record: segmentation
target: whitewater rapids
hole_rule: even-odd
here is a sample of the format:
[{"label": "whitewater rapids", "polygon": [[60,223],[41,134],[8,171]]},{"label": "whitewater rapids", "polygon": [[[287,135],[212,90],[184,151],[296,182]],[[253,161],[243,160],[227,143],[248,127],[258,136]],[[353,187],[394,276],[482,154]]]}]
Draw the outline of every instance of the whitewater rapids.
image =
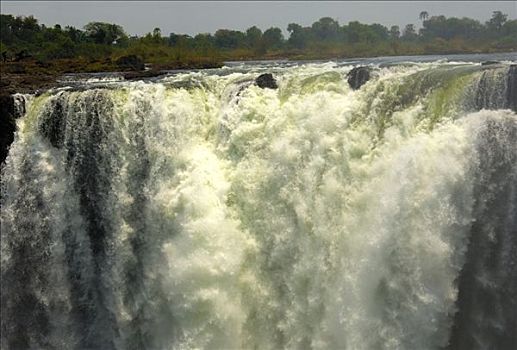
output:
[{"label": "whitewater rapids", "polygon": [[[16,137],[2,171],[1,254],[1,349],[388,349],[510,349],[517,341],[517,115],[508,106],[508,64],[489,69],[478,64],[436,62],[376,67],[372,79],[355,92],[348,86],[346,75],[351,66],[328,63],[181,73],[148,82],[106,81],[53,90],[27,101],[27,113],[18,120]],[[260,89],[252,81],[262,71],[273,72],[280,89]]]}]

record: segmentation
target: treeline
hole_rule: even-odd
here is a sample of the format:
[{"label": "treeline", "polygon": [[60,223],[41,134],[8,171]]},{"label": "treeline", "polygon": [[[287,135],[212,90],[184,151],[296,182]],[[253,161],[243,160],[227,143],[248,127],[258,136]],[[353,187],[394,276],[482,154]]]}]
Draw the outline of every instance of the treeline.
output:
[{"label": "treeline", "polygon": [[410,54],[429,54],[474,52],[509,51],[517,49],[517,20],[508,21],[508,16],[499,11],[494,11],[489,21],[483,23],[466,17],[462,18],[439,16],[429,16],[428,12],[424,11],[420,13],[419,19],[422,23],[422,28],[417,31],[414,24],[408,24],[403,28],[396,26],[386,27],[379,24],[365,24],[355,21],[342,25],[330,18],[323,18],[308,27],[302,27],[296,24],[290,24],[287,28],[290,34],[287,43],[289,47],[295,48],[303,52],[324,52],[347,56],[348,52],[355,56],[393,55]]},{"label": "treeline", "polygon": [[501,11],[495,11],[487,22],[483,23],[473,19],[439,16],[431,16],[424,10],[419,16],[422,26],[418,31],[413,23],[401,28],[394,26],[388,28],[380,24],[365,24],[355,21],[343,25],[329,17],[322,18],[307,27],[292,23],[287,26],[288,37],[284,38],[281,28],[273,27],[263,31],[254,25],[245,31],[221,29],[212,34],[204,33],[194,36],[172,33],[165,37],[159,28],[141,37],[128,36],[120,25],[100,22],[89,23],[83,29],[67,26],[63,28],[59,25],[48,27],[39,23],[33,16],[23,17],[2,14],[0,47],[4,59],[11,60],[31,56],[43,61],[47,60],[80,58],[90,60],[113,60],[122,56],[133,55],[152,63],[162,63],[178,61],[279,58],[321,58],[371,56],[388,55],[510,51],[517,50],[517,20],[510,20]]}]

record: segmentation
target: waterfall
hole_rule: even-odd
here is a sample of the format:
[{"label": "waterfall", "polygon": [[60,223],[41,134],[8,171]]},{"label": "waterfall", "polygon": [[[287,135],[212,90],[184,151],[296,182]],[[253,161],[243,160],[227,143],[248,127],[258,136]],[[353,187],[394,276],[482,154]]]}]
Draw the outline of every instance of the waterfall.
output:
[{"label": "waterfall", "polygon": [[[515,67],[507,64],[483,67],[479,64],[434,62],[373,67],[372,79],[355,91],[346,82],[350,66],[325,63],[262,67],[226,67],[219,70],[181,73],[146,82],[102,81],[51,90],[18,107],[17,131],[2,170],[1,225],[1,349],[273,349],[510,349],[517,341],[517,131]],[[265,71],[274,73],[279,89],[263,89],[253,84],[254,77]]]}]

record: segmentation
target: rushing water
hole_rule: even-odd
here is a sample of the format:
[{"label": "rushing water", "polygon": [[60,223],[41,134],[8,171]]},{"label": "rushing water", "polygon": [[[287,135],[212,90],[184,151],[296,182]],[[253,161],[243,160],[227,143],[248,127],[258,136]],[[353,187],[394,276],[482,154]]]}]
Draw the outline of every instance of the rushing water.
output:
[{"label": "rushing water", "polygon": [[[442,62],[392,64],[375,68],[372,80],[354,92],[345,79],[351,66],[330,63],[228,67],[219,70],[176,74],[149,82],[90,81],[77,87],[56,89],[32,99],[21,120],[2,173],[1,290],[1,349],[383,349],[511,349],[517,342],[517,115],[511,109],[517,98],[509,64],[482,66],[476,63]],[[254,77],[265,71],[274,73],[280,89],[262,89],[252,84]]]}]

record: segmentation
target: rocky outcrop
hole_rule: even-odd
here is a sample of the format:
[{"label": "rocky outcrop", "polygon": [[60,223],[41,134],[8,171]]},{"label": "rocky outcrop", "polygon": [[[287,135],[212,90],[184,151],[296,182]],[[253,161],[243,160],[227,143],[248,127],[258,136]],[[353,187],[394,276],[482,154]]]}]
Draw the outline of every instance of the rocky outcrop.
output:
[{"label": "rocky outcrop", "polygon": [[0,97],[0,164],[3,164],[7,156],[9,148],[14,139],[14,133],[16,129],[16,125],[15,120],[17,116],[14,99],[12,95],[6,94],[2,94]]},{"label": "rocky outcrop", "polygon": [[145,66],[144,62],[142,59],[135,55],[126,55],[128,56],[123,56],[117,59],[115,62],[118,67],[122,69],[127,69],[139,71],[140,70],[144,70]]},{"label": "rocky outcrop", "polygon": [[147,79],[167,74],[165,73],[167,72],[163,71],[147,70],[149,71],[141,71],[137,72],[133,71],[129,72],[123,74],[124,79],[127,80],[132,80]]},{"label": "rocky outcrop", "polygon": [[482,66],[491,65],[500,64],[500,62],[498,61],[485,61],[481,63]]},{"label": "rocky outcrop", "polygon": [[517,65],[511,65],[508,72],[507,90],[507,94],[506,98],[507,102],[507,108],[512,109],[512,110],[517,112]]},{"label": "rocky outcrop", "polygon": [[361,66],[359,67],[353,68],[347,75],[348,80],[347,80],[350,86],[353,90],[357,90],[358,89],[363,85],[370,80],[371,76],[371,67]]},{"label": "rocky outcrop", "polygon": [[474,104],[475,110],[487,109],[491,110],[502,109],[510,109],[517,112],[517,64],[509,65],[500,64],[483,68],[476,86]]},{"label": "rocky outcrop", "polygon": [[266,73],[258,76],[255,80],[256,85],[260,87],[260,88],[264,88],[277,89],[278,87],[276,81],[271,73]]}]

